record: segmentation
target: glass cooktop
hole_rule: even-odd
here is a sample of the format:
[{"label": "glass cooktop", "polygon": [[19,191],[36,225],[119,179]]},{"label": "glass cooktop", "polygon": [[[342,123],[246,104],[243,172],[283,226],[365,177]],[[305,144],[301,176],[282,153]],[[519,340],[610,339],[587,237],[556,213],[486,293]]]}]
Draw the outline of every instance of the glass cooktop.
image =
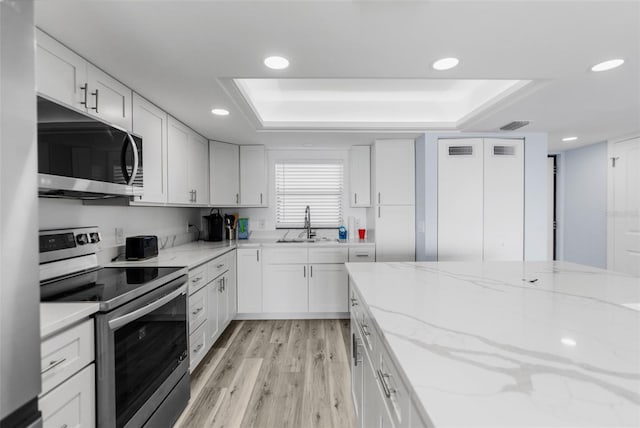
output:
[{"label": "glass cooktop", "polygon": [[[130,293],[138,295],[142,288],[149,288],[145,292],[150,291],[165,283],[168,276],[185,268],[173,267],[107,267],[52,281],[41,285],[41,302],[89,302],[108,303],[123,297]],[[151,285],[157,283],[156,287]]]}]

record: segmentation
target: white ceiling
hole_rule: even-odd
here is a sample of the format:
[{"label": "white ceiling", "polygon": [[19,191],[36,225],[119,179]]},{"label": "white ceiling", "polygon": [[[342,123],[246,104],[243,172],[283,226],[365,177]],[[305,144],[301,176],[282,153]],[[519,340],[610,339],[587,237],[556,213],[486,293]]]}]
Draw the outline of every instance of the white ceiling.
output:
[{"label": "white ceiling", "polygon": [[[516,97],[510,97],[466,120],[458,128],[462,131],[493,131],[513,120],[532,120],[523,131],[549,132],[550,150],[561,150],[640,132],[640,3],[635,1],[427,1],[422,2],[344,1],[134,1],[36,0],[36,21],[38,26],[209,138],[236,143],[260,143],[272,145],[327,144],[331,145],[368,143],[377,138],[417,135],[415,128],[382,130],[378,128],[324,132],[265,130],[237,91],[231,90],[229,82],[235,78],[408,79],[507,79],[546,82]],[[627,61],[621,68],[601,73],[589,72],[591,66],[603,60],[621,57]],[[268,70],[261,61],[272,54],[288,57],[292,66],[282,71]],[[460,58],[459,67],[441,73],[430,68],[434,60],[451,56]],[[226,107],[231,115],[219,118],[210,114],[213,107]],[[560,143],[561,137],[578,135],[578,142]]]}]

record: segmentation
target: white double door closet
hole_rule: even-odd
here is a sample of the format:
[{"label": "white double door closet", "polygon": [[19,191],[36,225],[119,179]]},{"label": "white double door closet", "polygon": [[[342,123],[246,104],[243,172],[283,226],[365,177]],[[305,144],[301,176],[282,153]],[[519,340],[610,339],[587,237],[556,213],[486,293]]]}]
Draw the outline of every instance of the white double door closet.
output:
[{"label": "white double door closet", "polygon": [[462,139],[440,139],[438,145],[438,261],[464,261],[523,260],[524,254],[524,139],[466,138]]}]

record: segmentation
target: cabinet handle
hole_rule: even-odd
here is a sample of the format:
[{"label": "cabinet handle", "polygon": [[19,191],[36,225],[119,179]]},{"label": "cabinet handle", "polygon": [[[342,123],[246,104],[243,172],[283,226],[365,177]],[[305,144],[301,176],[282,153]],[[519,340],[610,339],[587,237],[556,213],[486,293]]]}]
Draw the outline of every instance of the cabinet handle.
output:
[{"label": "cabinet handle", "polygon": [[358,254],[357,252],[356,257],[367,257],[370,255],[367,253],[360,253]]},{"label": "cabinet handle", "polygon": [[220,269],[225,266],[224,265],[223,263],[221,264],[216,265],[217,270],[218,269]]},{"label": "cabinet handle", "polygon": [[41,374],[44,374],[57,367],[66,361],[66,358],[61,358],[63,359],[50,361],[48,366],[43,370],[41,370]]},{"label": "cabinet handle", "polygon": [[357,193],[354,193],[354,205],[357,205]]},{"label": "cabinet handle", "polygon": [[313,277],[313,267],[311,264],[310,269],[310,277]]},{"label": "cabinet handle", "polygon": [[201,307],[196,310],[192,312],[193,313],[191,314],[195,316],[196,315],[203,310],[203,307]]},{"label": "cabinet handle", "polygon": [[257,263],[258,262],[260,261],[260,254],[259,250],[256,250]]},{"label": "cabinet handle", "polygon": [[362,324],[361,327],[361,328],[363,335],[367,337],[370,336],[370,332],[368,330],[368,326],[366,324]]},{"label": "cabinet handle", "polygon": [[391,375],[383,373],[380,369],[378,370],[377,371],[378,377],[381,383],[384,393],[387,398],[390,398],[393,393],[395,393],[395,390],[391,389],[388,385],[386,381],[386,379],[390,377],[390,376]]},{"label": "cabinet handle", "polygon": [[199,344],[193,351],[195,353],[197,353],[203,346],[203,344]]},{"label": "cabinet handle", "polygon": [[380,204],[381,199],[381,195],[379,191],[378,193],[378,204]]},{"label": "cabinet handle", "polygon": [[60,428],[68,428],[68,425],[67,424],[63,424]]},{"label": "cabinet handle", "polygon": [[352,351],[354,363],[354,367],[357,367],[359,363],[363,363],[361,362],[363,361],[358,359],[358,347],[359,347],[355,333],[353,334],[352,335],[352,344],[353,349]]},{"label": "cabinet handle", "polygon": [[95,96],[95,107],[91,107],[91,109],[95,110],[96,113],[99,113],[98,107],[99,99],[99,90],[97,89],[96,88],[95,92],[92,92],[91,95]]},{"label": "cabinet handle", "polygon": [[236,196],[236,204],[240,203],[239,202],[239,195],[237,192],[235,196]]},{"label": "cabinet handle", "polygon": [[306,279],[306,266],[303,266],[303,275]]},{"label": "cabinet handle", "polygon": [[200,277],[197,277],[191,280],[192,283],[196,283],[199,282],[202,278],[202,276],[198,276]]},{"label": "cabinet handle", "polygon": [[382,217],[381,216],[381,210],[379,205],[378,207],[378,218]]},{"label": "cabinet handle", "polygon": [[263,195],[264,194],[260,193],[260,203],[262,206],[263,202]]},{"label": "cabinet handle", "polygon": [[87,108],[88,94],[88,84],[86,83],[80,87],[81,92],[82,90],[84,94],[83,97],[83,101],[80,102],[80,104]]},{"label": "cabinet handle", "polygon": [[351,298],[352,307],[357,306],[358,304],[357,299],[355,298]]},{"label": "cabinet handle", "polygon": [[193,201],[194,203],[197,202],[197,190],[192,191],[194,192],[194,201]]},{"label": "cabinet handle", "polygon": [[226,290],[226,277],[223,277],[223,291]]}]

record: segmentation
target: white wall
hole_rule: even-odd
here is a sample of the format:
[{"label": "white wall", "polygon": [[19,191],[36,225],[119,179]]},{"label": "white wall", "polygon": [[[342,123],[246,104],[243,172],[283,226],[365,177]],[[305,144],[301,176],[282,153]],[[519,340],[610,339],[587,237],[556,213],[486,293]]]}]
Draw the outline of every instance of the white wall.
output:
[{"label": "white wall", "polygon": [[349,215],[359,219],[361,227],[366,227],[366,208],[350,208],[348,197],[350,193],[349,186],[349,147],[342,149],[329,148],[325,149],[319,148],[308,149],[294,148],[267,148],[268,176],[268,200],[269,206],[265,208],[253,208],[225,209],[224,212],[238,212],[241,217],[249,217],[249,230],[260,232],[275,232],[276,221],[275,210],[275,183],[274,174],[276,161],[281,160],[340,160],[344,162],[343,220],[346,228]]},{"label": "white wall", "polygon": [[563,215],[559,218],[562,243],[561,259],[563,260],[602,268],[606,268],[607,222],[607,180],[608,164],[607,143],[604,142],[564,152],[562,156],[563,160],[559,167],[559,171],[562,177],[562,198],[557,198]]},{"label": "white wall", "polygon": [[169,247],[187,242],[195,238],[193,233],[187,233],[187,222],[200,226],[200,209],[196,208],[101,206],[84,205],[78,200],[55,199],[39,198],[39,223],[40,229],[45,229],[84,226],[99,226],[102,236],[102,246],[103,250],[100,255],[100,262],[104,263],[117,254],[117,245],[115,239],[115,228],[123,228],[125,237],[143,234],[155,235],[159,236],[159,245]]},{"label": "white wall", "polygon": [[416,183],[416,204],[424,205],[424,208],[416,208],[416,261],[437,261],[437,193],[438,183],[437,146],[439,138],[525,138],[525,171],[524,256],[525,260],[547,260],[547,133],[510,132],[496,133],[434,133],[425,134],[416,140],[416,177],[421,177]]}]

